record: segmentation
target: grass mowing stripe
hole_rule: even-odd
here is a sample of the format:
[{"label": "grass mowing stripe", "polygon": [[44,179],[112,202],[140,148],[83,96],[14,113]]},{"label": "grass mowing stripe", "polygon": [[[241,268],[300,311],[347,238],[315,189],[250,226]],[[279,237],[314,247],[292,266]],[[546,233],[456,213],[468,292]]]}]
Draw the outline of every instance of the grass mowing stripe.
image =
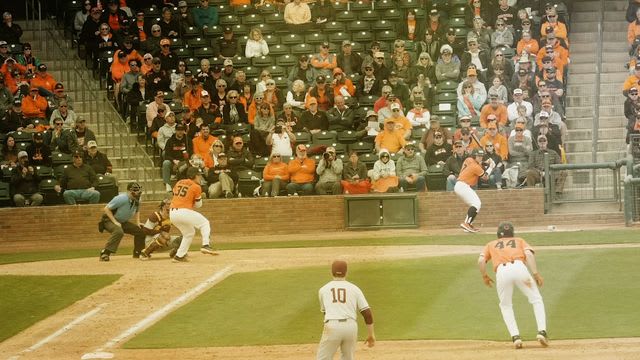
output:
[{"label": "grass mowing stripe", "polygon": [[[318,341],[322,327],[322,316],[318,309],[317,290],[330,279],[325,266],[295,269],[235,274],[124,345],[128,348],[194,347],[314,343]],[[510,341],[499,310],[496,290],[484,287],[477,269],[475,256],[448,256],[446,257],[350,264],[350,279],[361,287],[373,309],[378,340],[425,339],[469,339]],[[542,291],[547,311],[550,337],[555,339],[640,336],[640,312],[636,311],[640,290],[635,284],[635,276],[640,270],[640,252],[636,249],[561,250],[538,251],[538,263],[546,281]],[[532,308],[517,289],[514,293],[514,307],[521,334],[525,340],[533,340],[537,331]],[[366,331],[359,318],[362,339]]]},{"label": "grass mowing stripe", "polygon": [[0,291],[3,299],[0,303],[0,313],[3,314],[3,319],[0,323],[0,341],[7,339],[37,322],[61,310],[118,279],[121,275],[93,275],[91,276],[0,276]]},{"label": "grass mowing stripe", "polygon": [[[496,237],[493,233],[471,235],[462,233],[458,235],[434,235],[399,237],[339,239],[333,240],[306,240],[261,242],[224,243],[212,244],[218,250],[269,249],[282,248],[326,247],[345,246],[375,246],[408,245],[482,245]],[[564,232],[550,232],[524,233],[518,235],[526,238],[528,242],[536,246],[555,245],[574,245],[636,243],[640,242],[636,230],[624,229],[620,230],[599,230]],[[50,260],[90,257],[98,257],[99,249],[85,249],[81,250],[59,250],[53,251],[0,254],[0,265],[4,264]],[[118,254],[130,254],[133,248],[124,246],[119,249]],[[199,249],[199,244],[195,244],[191,247],[192,251]]]}]

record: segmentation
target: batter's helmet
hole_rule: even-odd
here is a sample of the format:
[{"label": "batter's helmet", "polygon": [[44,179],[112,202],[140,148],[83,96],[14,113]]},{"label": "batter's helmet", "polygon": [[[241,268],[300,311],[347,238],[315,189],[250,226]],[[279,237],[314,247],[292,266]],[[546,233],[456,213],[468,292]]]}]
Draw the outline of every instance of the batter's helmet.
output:
[{"label": "batter's helmet", "polygon": [[347,272],[347,265],[346,261],[341,260],[337,260],[332,263],[332,275],[336,277],[345,277]]},{"label": "batter's helmet", "polygon": [[186,176],[189,179],[195,179],[196,176],[202,174],[201,170],[199,168],[195,167],[191,167],[187,169]]},{"label": "batter's helmet", "polygon": [[472,157],[479,156],[484,156],[485,154],[484,150],[478,148],[474,148],[476,149],[473,149],[471,155]]},{"label": "batter's helmet", "polygon": [[513,237],[514,235],[514,227],[512,223],[510,222],[506,222],[506,221],[500,223],[497,230],[497,234],[498,238],[509,237]]}]

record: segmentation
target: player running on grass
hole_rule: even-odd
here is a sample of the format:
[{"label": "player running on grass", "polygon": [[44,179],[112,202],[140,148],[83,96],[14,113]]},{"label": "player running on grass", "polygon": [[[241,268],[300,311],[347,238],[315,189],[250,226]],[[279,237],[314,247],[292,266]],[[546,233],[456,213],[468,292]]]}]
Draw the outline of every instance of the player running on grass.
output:
[{"label": "player running on grass", "polygon": [[180,231],[183,237],[182,241],[175,256],[173,258],[173,262],[187,262],[187,254],[197,228],[201,232],[202,242],[201,252],[205,254],[217,255],[210,246],[210,224],[209,220],[199,213],[192,209],[202,207],[202,190],[200,184],[202,181],[202,175],[199,168],[192,167],[187,170],[186,174],[187,178],[177,182],[173,189],[173,197],[170,206],[170,220]]},{"label": "player running on grass", "polygon": [[[480,231],[472,224],[481,206],[481,201],[474,189],[476,186],[480,177],[484,180],[486,180],[496,165],[492,159],[488,159],[485,165],[482,161],[485,152],[481,149],[476,148],[472,151],[471,156],[464,161],[456,183],[454,187],[454,192],[469,206],[465,220],[459,225],[466,232],[470,232],[474,233]],[[488,166],[485,171],[483,165]]]},{"label": "player running on grass", "polygon": [[[543,278],[538,272],[533,249],[526,241],[520,238],[514,237],[514,229],[512,224],[508,222],[502,222],[498,227],[497,233],[498,239],[490,242],[485,246],[478,260],[478,266],[484,282],[490,288],[493,281],[488,275],[486,269],[487,262],[492,260],[497,282],[496,286],[503,318],[516,349],[520,349],[523,345],[513,311],[512,299],[514,286],[517,286],[528,299],[533,308],[538,330],[536,337],[542,346],[547,347],[549,342],[546,331],[546,320],[544,303],[537,286],[543,286]],[[526,268],[533,272],[533,277]]]},{"label": "player running on grass", "polygon": [[337,260],[332,263],[332,270],[333,280],[323,286],[319,291],[321,310],[324,314],[324,328],[317,355],[317,360],[332,360],[336,351],[340,348],[343,360],[354,360],[357,338],[357,313],[361,312],[367,326],[368,334],[365,342],[369,347],[373,347],[375,343],[375,338],[372,312],[361,290],[355,285],[345,280],[347,269],[346,261]]}]

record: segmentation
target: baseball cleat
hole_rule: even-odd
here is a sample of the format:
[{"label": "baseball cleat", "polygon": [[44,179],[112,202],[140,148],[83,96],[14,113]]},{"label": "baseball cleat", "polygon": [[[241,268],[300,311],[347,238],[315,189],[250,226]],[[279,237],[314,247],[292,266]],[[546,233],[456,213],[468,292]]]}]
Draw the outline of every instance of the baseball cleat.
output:
[{"label": "baseball cleat", "polygon": [[470,224],[468,223],[460,223],[460,225],[459,225],[465,232],[472,233],[478,232],[479,231]]},{"label": "baseball cleat", "polygon": [[170,259],[171,258],[174,258],[177,253],[178,249],[175,249],[175,248],[171,250],[169,254]]},{"label": "baseball cleat", "polygon": [[200,251],[204,254],[214,255],[218,255],[218,253],[214,252],[210,245],[205,245],[201,247]]},{"label": "baseball cleat", "polygon": [[471,228],[472,232],[476,233],[480,231],[480,229],[474,226],[470,223],[466,224]]},{"label": "baseball cleat", "polygon": [[103,262],[107,262],[110,261],[109,252],[105,249],[106,250],[102,250],[100,254],[99,261]]},{"label": "baseball cleat", "polygon": [[520,349],[523,347],[523,343],[519,335],[516,335],[512,337],[512,339],[515,349]]},{"label": "baseball cleat", "polygon": [[151,257],[151,255],[147,254],[143,249],[140,253],[139,259],[143,261],[149,260]]},{"label": "baseball cleat", "polygon": [[544,347],[548,347],[549,346],[549,342],[546,331],[544,330],[540,330],[542,331],[539,331],[536,337],[538,342]]},{"label": "baseball cleat", "polygon": [[173,257],[172,262],[177,263],[184,262],[188,262],[187,256],[186,255],[182,257],[176,256]]}]

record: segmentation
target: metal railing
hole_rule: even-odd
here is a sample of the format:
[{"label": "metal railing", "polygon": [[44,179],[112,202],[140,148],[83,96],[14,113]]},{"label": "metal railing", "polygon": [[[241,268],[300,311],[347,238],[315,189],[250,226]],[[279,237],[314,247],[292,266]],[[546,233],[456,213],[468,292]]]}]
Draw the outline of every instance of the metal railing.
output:
[{"label": "metal railing", "polygon": [[105,137],[105,142],[112,150],[110,155],[121,157],[121,168],[126,168],[129,173],[128,178],[141,182],[144,187],[152,188],[151,183],[157,178],[156,171],[153,161],[139,143],[135,134],[131,134],[128,127],[108,98],[105,90],[100,88],[99,82],[93,78],[93,73],[85,66],[84,61],[78,58],[76,52],[72,47],[71,40],[65,39],[60,29],[56,28],[55,20],[44,20],[41,26],[48,43],[50,68],[57,73],[58,81],[64,83],[66,88],[72,90],[74,99],[82,113],[87,113],[89,122],[95,124],[94,132]]},{"label": "metal railing", "polygon": [[554,205],[565,203],[615,202],[619,204],[619,209],[622,210],[622,191],[621,168],[628,163],[628,159],[619,160],[615,162],[578,164],[549,164],[549,156],[545,154],[544,162],[545,170],[544,174],[545,180],[545,212],[550,211]]}]

